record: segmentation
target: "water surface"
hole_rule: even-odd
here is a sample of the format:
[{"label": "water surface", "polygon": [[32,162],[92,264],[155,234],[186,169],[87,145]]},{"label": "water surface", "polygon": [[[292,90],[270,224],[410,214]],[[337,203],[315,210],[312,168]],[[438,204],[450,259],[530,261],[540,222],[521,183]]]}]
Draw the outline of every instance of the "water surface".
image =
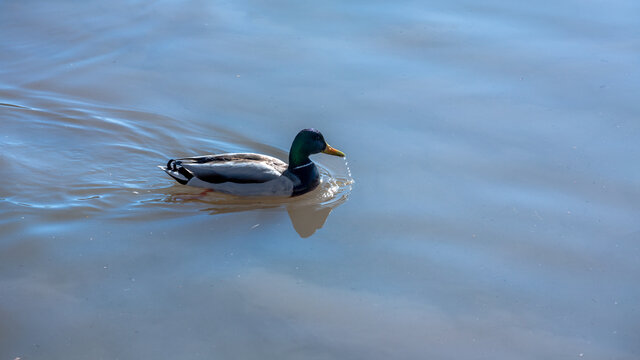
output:
[{"label": "water surface", "polygon": [[[501,1],[397,2],[341,2],[169,1],[117,1],[0,2],[0,254],[0,358],[97,359],[162,358],[391,359],[637,359],[640,355],[640,289],[640,166],[640,56],[640,6],[634,1],[585,2],[564,0],[521,4]],[[238,199],[181,187],[156,167],[172,157],[224,152],[261,152],[284,159],[298,129],[318,127],[332,145],[348,154],[348,165],[341,159],[320,155],[314,157],[324,175],[319,190],[294,200]]]}]

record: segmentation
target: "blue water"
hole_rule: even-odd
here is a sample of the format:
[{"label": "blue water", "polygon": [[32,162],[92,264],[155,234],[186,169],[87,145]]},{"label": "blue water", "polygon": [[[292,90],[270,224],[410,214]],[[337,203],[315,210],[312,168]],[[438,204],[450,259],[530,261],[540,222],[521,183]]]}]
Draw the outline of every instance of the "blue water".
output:
[{"label": "blue water", "polygon": [[[476,2],[337,2],[116,1],[0,2],[0,201],[0,359],[93,359],[166,358],[201,359],[636,359],[640,357],[640,292],[636,284],[640,273],[640,104],[640,3],[632,1]],[[317,191],[293,200],[237,199],[180,186],[158,169],[168,158],[223,152],[259,152],[285,159],[294,134],[307,126],[320,129],[329,143],[348,154],[346,159],[315,155],[324,182]]]}]

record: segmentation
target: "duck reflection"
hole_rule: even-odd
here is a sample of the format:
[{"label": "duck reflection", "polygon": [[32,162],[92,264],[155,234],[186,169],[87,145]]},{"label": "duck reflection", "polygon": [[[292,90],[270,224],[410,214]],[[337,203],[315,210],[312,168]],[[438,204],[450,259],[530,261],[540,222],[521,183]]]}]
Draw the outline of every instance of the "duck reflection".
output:
[{"label": "duck reflection", "polygon": [[288,197],[278,198],[243,198],[207,191],[203,191],[199,193],[174,193],[169,195],[168,202],[196,202],[209,205],[201,210],[214,215],[227,213],[280,208],[286,209],[294,229],[300,237],[305,238],[310,237],[319,229],[323,227],[330,213],[337,207],[346,201],[348,197],[348,191],[338,192],[328,199],[320,188],[317,193],[313,192],[293,199]]},{"label": "duck reflection", "polygon": [[319,204],[315,205],[305,204],[289,204],[286,208],[293,226],[296,231],[302,238],[306,238],[312,235],[323,226],[332,210],[344,202],[347,197],[345,196],[329,204]]}]

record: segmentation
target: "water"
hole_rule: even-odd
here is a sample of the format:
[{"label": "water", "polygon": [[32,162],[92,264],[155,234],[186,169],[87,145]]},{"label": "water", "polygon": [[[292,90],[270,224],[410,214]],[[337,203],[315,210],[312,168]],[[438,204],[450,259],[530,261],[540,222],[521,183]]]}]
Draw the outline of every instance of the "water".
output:
[{"label": "water", "polygon": [[[323,2],[315,3],[234,1],[1,2],[0,9],[0,177],[0,359],[154,358],[401,359],[637,359],[640,355],[640,292],[636,284],[640,271],[640,136],[639,5],[632,1],[594,2],[560,1],[523,4],[504,2]],[[284,159],[295,133],[306,126],[320,129],[330,144],[346,153],[349,161],[322,155],[313,157],[323,171],[321,189],[294,200],[241,199],[180,187],[156,167],[172,157],[252,150]]]}]

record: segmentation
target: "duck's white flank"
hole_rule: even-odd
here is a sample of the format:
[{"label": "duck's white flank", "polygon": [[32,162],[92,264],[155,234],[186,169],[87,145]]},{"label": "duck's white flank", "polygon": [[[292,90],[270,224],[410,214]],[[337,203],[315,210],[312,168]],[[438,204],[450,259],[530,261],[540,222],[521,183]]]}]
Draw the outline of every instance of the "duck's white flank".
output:
[{"label": "duck's white flank", "polygon": [[237,195],[241,194],[244,196],[291,196],[293,192],[294,182],[286,176],[280,176],[270,181],[259,183],[243,183],[225,182],[216,184],[203,181],[195,177],[188,181],[186,185],[211,189],[218,192]]}]

